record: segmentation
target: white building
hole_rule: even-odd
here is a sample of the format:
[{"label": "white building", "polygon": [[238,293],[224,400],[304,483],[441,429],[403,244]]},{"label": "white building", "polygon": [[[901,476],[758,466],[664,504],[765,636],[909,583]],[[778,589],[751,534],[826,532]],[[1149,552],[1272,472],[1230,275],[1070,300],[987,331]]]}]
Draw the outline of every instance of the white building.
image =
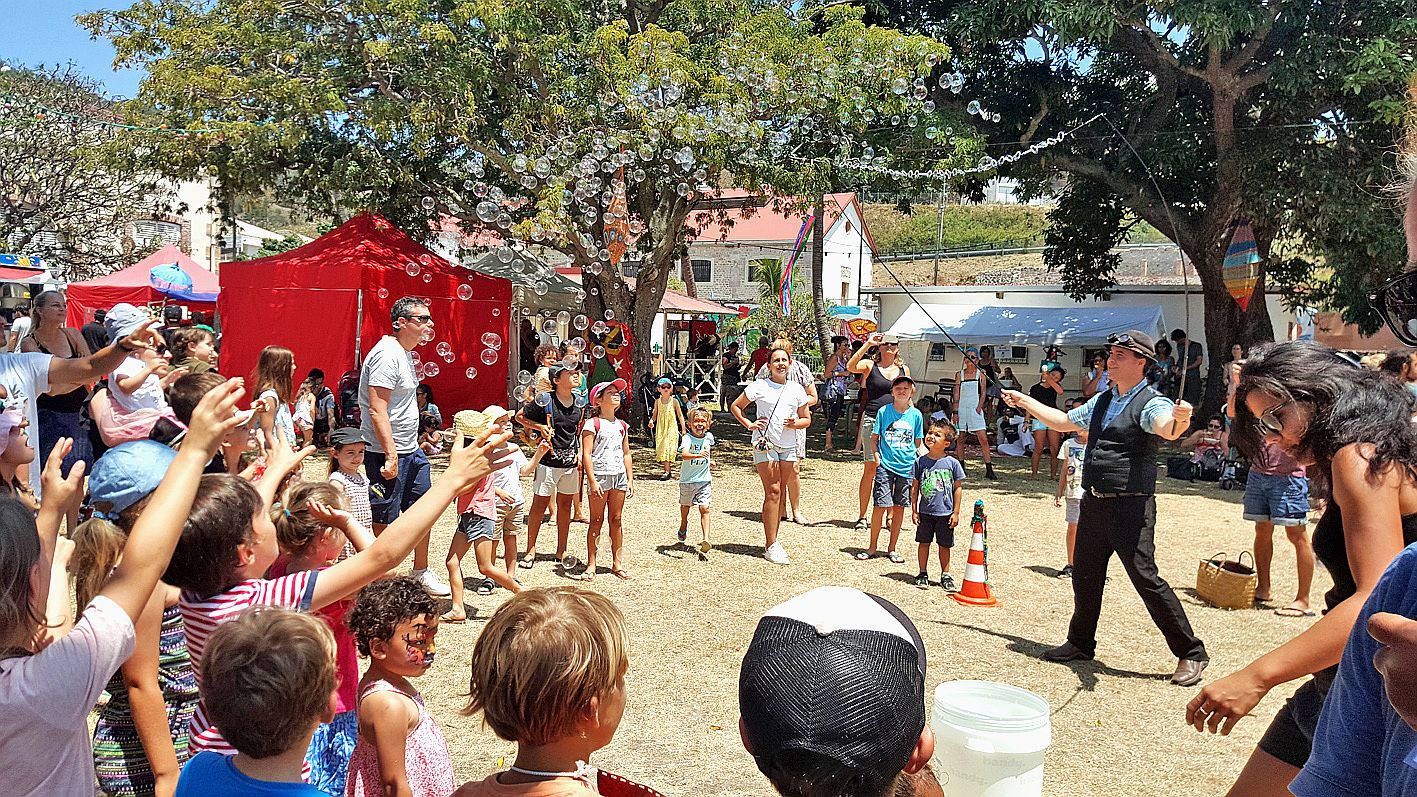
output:
[{"label": "white building", "polygon": [[[801,199],[756,195],[741,189],[729,189],[707,197],[697,203],[685,223],[692,231],[689,249],[697,297],[711,301],[732,304],[757,304],[761,292],[758,270],[772,260],[785,265],[806,217],[805,204]],[[824,227],[823,292],[825,301],[846,305],[859,305],[860,291],[871,286],[872,264],[876,251],[855,192],[830,194],[826,197]],[[809,240],[794,267],[802,285],[810,285],[811,245]]]}]

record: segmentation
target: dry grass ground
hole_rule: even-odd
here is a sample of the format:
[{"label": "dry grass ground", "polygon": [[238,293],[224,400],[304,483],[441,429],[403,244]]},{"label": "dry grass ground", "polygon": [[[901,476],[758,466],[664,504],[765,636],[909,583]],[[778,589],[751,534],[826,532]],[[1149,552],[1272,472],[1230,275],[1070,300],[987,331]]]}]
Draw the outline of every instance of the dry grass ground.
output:
[{"label": "dry grass ground", "polygon": [[[1297,684],[1276,689],[1228,738],[1199,735],[1182,722],[1183,706],[1196,691],[1172,686],[1166,681],[1175,663],[1117,564],[1106,595],[1097,661],[1058,666],[1037,659],[1038,652],[1063,640],[1071,606],[1070,582],[1053,577],[1063,558],[1063,517],[1052,501],[1054,483],[1029,477],[1027,460],[1002,460],[999,482],[984,482],[972,450],[965,500],[984,499],[990,522],[990,576],[1001,607],[965,608],[936,587],[924,592],[908,583],[915,573],[912,530],[903,532],[906,565],[893,565],[884,558],[859,563],[850,555],[865,545],[864,533],[854,532],[859,459],[813,450],[803,470],[802,502],[813,526],[784,525],[783,539],[793,563],[785,568],[764,561],[758,516],[761,492],[742,441],[719,447],[714,489],[713,550],[705,559],[676,544],[677,483],[642,480],[626,508],[626,561],[634,580],[624,582],[602,571],[593,586],[615,601],[629,621],[633,643],[627,711],[613,743],[598,755],[596,763],[652,785],[669,795],[759,795],[772,793],[738,741],[736,683],[739,662],[762,611],[816,585],[854,586],[892,599],[916,621],[929,649],[928,689],[953,678],[1004,681],[1039,693],[1052,706],[1053,745],[1047,757],[1045,794],[1056,795],[1223,794],[1273,715]],[[1299,632],[1311,620],[1279,618],[1266,610],[1228,612],[1200,604],[1192,592],[1198,558],[1251,547],[1252,526],[1241,519],[1240,493],[1162,480],[1156,536],[1160,569],[1178,593],[1212,657],[1208,680],[1232,672]],[[500,590],[489,597],[468,595],[469,623],[441,628],[438,664],[418,683],[447,737],[460,780],[484,777],[515,749],[483,728],[478,718],[461,716],[471,651],[484,621],[508,595]],[[1280,536],[1276,546],[1275,595],[1288,598],[1295,582],[1292,550]],[[519,575],[528,587],[575,584],[544,561]],[[450,511],[434,531],[433,560],[438,567],[455,523]],[[572,525],[570,552],[583,558],[585,525]],[[955,551],[954,571],[958,579],[969,540],[966,534]],[[549,554],[555,532],[544,528],[540,548]],[[733,438],[732,423],[719,422],[718,436]],[[1314,598],[1330,585],[1321,571]],[[645,457],[639,473],[653,472]]]}]

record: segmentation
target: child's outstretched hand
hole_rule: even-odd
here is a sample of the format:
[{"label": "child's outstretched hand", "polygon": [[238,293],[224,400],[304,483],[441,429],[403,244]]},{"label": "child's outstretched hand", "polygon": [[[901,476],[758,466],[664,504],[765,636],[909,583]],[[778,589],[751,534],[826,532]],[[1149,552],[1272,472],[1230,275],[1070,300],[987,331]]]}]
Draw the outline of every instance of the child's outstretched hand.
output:
[{"label": "child's outstretched hand", "polygon": [[338,529],[346,529],[353,520],[352,514],[345,510],[336,508],[324,503],[311,501],[306,505],[310,515],[323,524]]},{"label": "child's outstretched hand", "polygon": [[73,443],[72,438],[60,437],[46,461],[41,476],[41,486],[43,498],[43,505],[59,506],[61,515],[75,496],[81,491],[84,481],[85,464],[81,461],[74,464],[67,479],[62,474],[62,461],[72,449]]},{"label": "child's outstretched hand", "polygon": [[237,403],[244,393],[244,380],[238,377],[231,379],[207,392],[193,411],[186,435],[181,445],[182,451],[192,446],[194,450],[205,452],[207,460],[216,455],[226,437],[238,424],[239,419],[236,413]]},{"label": "child's outstretched hand", "polygon": [[455,432],[448,466],[441,479],[449,479],[457,494],[461,495],[472,488],[484,477],[506,465],[511,456],[511,449],[507,444],[512,435],[510,431],[504,431],[498,426],[492,426],[468,444],[460,430]]},{"label": "child's outstretched hand", "polygon": [[316,449],[313,445],[297,450],[292,449],[291,441],[286,438],[283,430],[277,427],[272,436],[274,440],[265,452],[266,468],[266,477],[274,476],[278,482],[297,468],[304,459],[314,453]]}]

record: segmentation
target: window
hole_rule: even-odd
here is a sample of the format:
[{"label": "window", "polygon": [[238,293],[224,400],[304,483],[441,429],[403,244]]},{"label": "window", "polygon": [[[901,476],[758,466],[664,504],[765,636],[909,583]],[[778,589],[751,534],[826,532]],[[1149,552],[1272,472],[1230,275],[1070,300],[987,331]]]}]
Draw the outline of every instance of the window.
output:
[{"label": "window", "polygon": [[1029,362],[1029,347],[1025,346],[993,346],[996,361],[1001,363],[1018,364],[1025,364]]},{"label": "window", "polygon": [[154,220],[135,221],[133,227],[133,236],[135,243],[139,246],[157,245],[155,246],[179,245],[181,240],[181,225],[174,223]]},{"label": "window", "polygon": [[748,261],[748,271],[747,276],[748,282],[765,282],[761,274],[765,270],[773,272],[777,278],[773,280],[774,286],[780,278],[782,260],[775,258],[761,258]]},{"label": "window", "polygon": [[850,299],[850,292],[851,284],[848,282],[842,282],[841,285],[840,302],[845,305]]},{"label": "window", "polygon": [[703,259],[695,259],[690,261],[694,282],[699,284],[712,282],[712,261]]},{"label": "window", "polygon": [[931,345],[928,357],[928,361],[944,361],[948,352],[955,351],[954,347],[946,343],[938,342],[931,343]]}]

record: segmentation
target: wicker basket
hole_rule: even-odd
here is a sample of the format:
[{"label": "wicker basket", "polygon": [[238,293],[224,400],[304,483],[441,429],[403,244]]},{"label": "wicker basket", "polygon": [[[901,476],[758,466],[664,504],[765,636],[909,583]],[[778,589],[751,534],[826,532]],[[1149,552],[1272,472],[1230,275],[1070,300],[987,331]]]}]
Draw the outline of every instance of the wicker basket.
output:
[{"label": "wicker basket", "polygon": [[[1248,609],[1253,607],[1258,580],[1252,555],[1247,551],[1239,553],[1238,561],[1226,559],[1226,552],[1221,552],[1209,559],[1200,561],[1196,579],[1196,592],[1200,598],[1220,608],[1235,609]],[[1250,556],[1251,564],[1247,565],[1242,562],[1246,556]]]}]

